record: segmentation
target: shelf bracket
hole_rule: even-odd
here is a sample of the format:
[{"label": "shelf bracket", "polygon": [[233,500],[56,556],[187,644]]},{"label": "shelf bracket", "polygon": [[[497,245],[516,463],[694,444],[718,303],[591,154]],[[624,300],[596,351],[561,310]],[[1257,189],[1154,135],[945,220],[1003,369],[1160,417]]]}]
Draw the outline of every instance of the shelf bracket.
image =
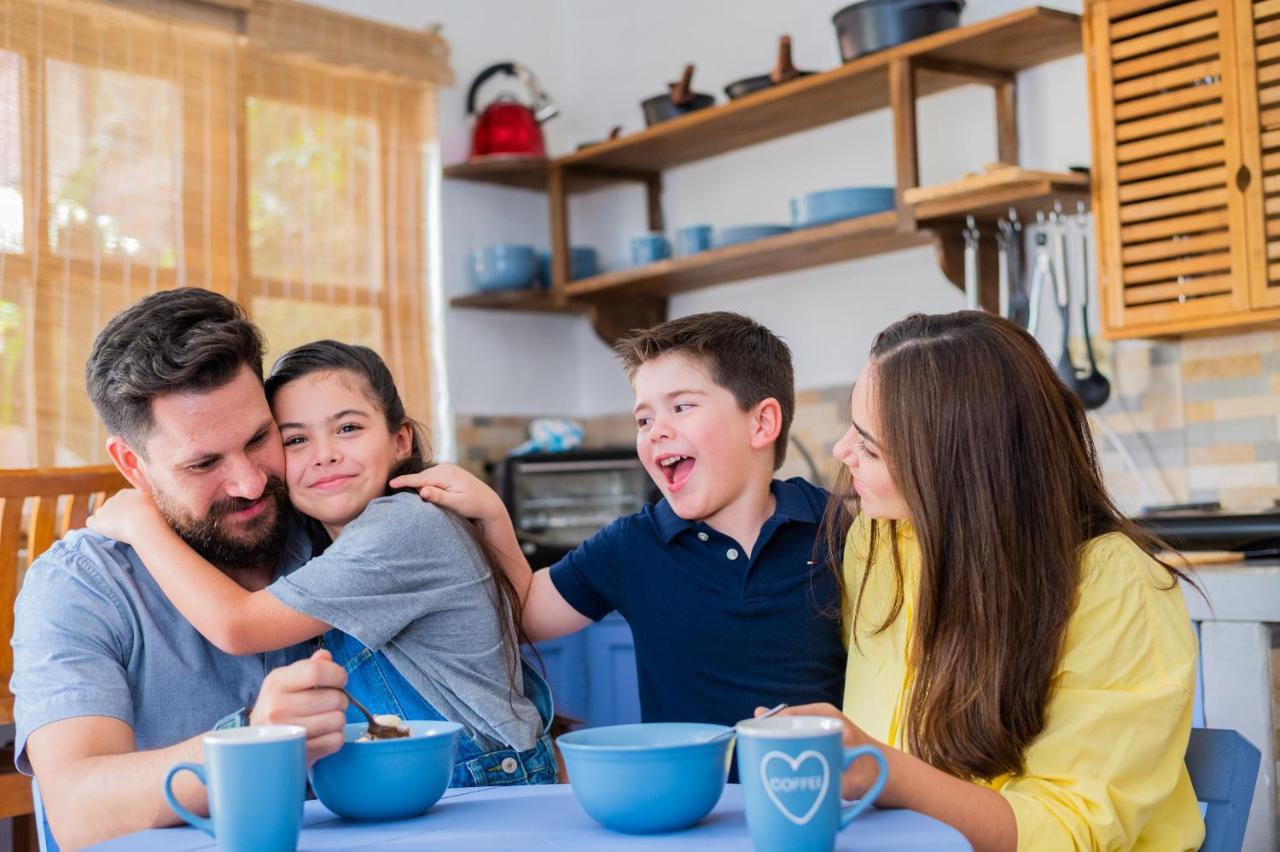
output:
[{"label": "shelf bracket", "polygon": [[915,230],[914,214],[911,207],[903,202],[903,192],[919,186],[918,147],[916,113],[916,85],[913,60],[908,56],[892,60],[889,65],[889,91],[893,125],[896,178],[896,203],[899,216],[900,230],[906,231]]},{"label": "shelf bracket", "polygon": [[620,338],[633,330],[649,328],[667,320],[667,298],[639,295],[632,296],[610,295],[592,300],[588,308],[588,316],[597,334],[606,345],[611,346]]}]

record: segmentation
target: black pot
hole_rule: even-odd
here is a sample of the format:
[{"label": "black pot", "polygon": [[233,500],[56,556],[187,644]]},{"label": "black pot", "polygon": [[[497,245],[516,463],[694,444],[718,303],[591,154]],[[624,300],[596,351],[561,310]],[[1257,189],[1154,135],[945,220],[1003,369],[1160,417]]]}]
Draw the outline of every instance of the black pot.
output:
[{"label": "black pot", "polygon": [[715,101],[714,96],[703,93],[694,93],[690,101],[683,105],[676,105],[672,100],[672,96],[668,93],[646,99],[641,103],[647,127],[651,126],[697,110],[712,106]]},{"label": "black pot", "polygon": [[833,17],[843,61],[848,62],[856,58],[947,29],[957,27],[964,0],[862,0],[838,11]]},{"label": "black pot", "polygon": [[[736,99],[752,93],[783,84],[773,84],[770,73],[741,79],[726,86],[724,90],[729,99]],[[804,71],[799,73],[799,77],[809,76],[815,72]]]}]

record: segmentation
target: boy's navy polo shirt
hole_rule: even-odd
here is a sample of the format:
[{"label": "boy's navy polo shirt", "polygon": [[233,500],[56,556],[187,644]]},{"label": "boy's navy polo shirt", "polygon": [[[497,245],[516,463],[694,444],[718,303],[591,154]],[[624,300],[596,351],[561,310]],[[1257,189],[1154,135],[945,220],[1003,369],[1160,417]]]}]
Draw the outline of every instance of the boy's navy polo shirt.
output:
[{"label": "boy's navy polo shirt", "polygon": [[700,522],[680,519],[665,500],[610,524],[549,569],[556,589],[578,612],[597,621],[615,609],[628,621],[634,637],[642,719],[647,722],[686,721],[731,725],[752,715],[756,706],[825,702],[841,705],[846,656],[842,641],[838,586],[821,552],[814,554],[827,493],[799,478],[770,484],[777,506],[765,522],[749,558],[735,541]]}]

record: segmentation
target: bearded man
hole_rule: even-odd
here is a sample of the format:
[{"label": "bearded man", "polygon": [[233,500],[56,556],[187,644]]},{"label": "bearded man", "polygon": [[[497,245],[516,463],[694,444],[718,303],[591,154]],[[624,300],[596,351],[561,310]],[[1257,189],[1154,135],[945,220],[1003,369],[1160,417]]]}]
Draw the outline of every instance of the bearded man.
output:
[{"label": "bearded man", "polygon": [[[168,768],[181,761],[202,762],[201,734],[213,728],[239,724],[296,724],[307,728],[309,761],[341,747],[346,699],[337,688],[346,684],[346,672],[324,653],[301,646],[264,654],[234,657],[212,646],[173,608],[130,547],[84,529],[68,534],[31,566],[16,604],[13,643],[17,766],[38,779],[50,825],[61,848],[71,849],[146,828],[179,822],[164,800],[161,782]],[[175,531],[247,589],[257,591],[310,556],[305,532],[288,509],[283,482],[283,447],[262,388],[263,337],[236,303],[206,290],[187,288],[153,294],[115,317],[98,336],[86,368],[87,389],[108,431],[107,453],[132,486],[151,494]],[[207,813],[204,789],[188,772],[175,779],[175,790],[189,809]]]}]

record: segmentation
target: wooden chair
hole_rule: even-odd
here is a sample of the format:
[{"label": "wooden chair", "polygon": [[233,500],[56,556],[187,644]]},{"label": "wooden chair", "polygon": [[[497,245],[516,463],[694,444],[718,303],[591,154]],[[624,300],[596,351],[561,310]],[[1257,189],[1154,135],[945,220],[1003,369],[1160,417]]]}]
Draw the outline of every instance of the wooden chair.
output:
[{"label": "wooden chair", "polygon": [[[13,724],[13,697],[9,689],[13,668],[11,639],[14,623],[14,603],[23,577],[29,565],[67,531],[83,527],[91,511],[109,496],[129,485],[112,465],[76,468],[0,470],[0,724]],[[33,805],[30,780],[15,770],[11,754],[6,765],[0,766],[0,818],[14,818],[13,847],[14,851],[35,849],[37,835],[32,817]]]}]

